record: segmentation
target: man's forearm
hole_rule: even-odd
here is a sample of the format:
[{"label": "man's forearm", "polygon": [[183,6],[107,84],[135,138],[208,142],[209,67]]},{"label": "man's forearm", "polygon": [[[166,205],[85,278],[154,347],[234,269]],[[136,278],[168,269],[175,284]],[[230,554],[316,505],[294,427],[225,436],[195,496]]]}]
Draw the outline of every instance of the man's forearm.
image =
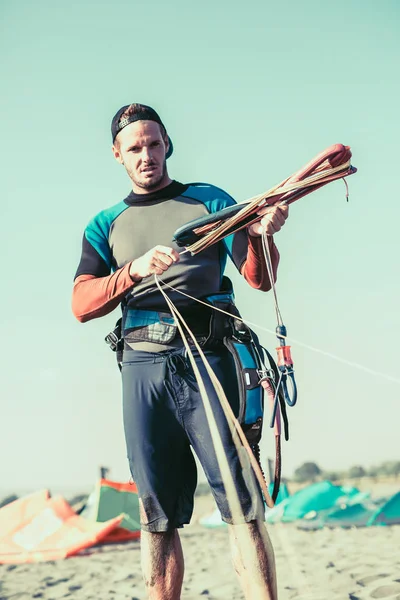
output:
[{"label": "man's forearm", "polygon": [[116,308],[126,293],[134,287],[135,283],[130,276],[129,271],[131,263],[129,263],[108,276],[99,278],[93,275],[85,274],[78,276],[74,283],[72,298],[72,309],[74,316],[81,322],[85,322],[106,315]]},{"label": "man's forearm", "polygon": [[[251,287],[264,291],[271,290],[271,284],[265,262],[263,251],[262,240],[260,236],[253,236],[248,234],[248,248],[246,260],[243,265],[241,271],[242,274]],[[274,282],[276,281],[278,265],[280,257],[279,252],[273,240],[273,236],[268,236],[268,242],[270,250]]]}]

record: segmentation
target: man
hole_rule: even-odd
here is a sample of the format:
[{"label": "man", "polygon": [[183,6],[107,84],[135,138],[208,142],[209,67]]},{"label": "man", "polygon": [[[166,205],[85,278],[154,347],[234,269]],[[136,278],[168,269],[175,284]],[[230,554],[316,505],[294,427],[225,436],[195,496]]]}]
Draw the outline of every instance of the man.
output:
[{"label": "man", "polygon": [[[166,283],[195,298],[206,298],[221,291],[222,276],[228,254],[251,287],[266,291],[271,287],[262,255],[261,233],[265,230],[269,237],[269,244],[275,277],[280,257],[271,236],[284,225],[288,208],[268,208],[260,211],[260,221],[196,255],[179,254],[179,248],[171,242],[175,230],[186,222],[233,204],[234,200],[222,190],[207,184],[182,184],[169,178],[166,161],[173,151],[172,143],[158,114],[147,105],[134,104],[121,108],[113,118],[111,127],[114,158],[124,166],[132,184],[132,191],[122,202],[98,214],[85,229],[81,261],[76,274],[73,295],[73,313],[82,322],[105,315],[122,303],[124,348],[122,367],[124,425],[128,457],[132,476],[138,487],[141,509],[141,535],[142,569],[149,598],[156,600],[179,600],[183,577],[183,557],[177,529],[190,522],[197,479],[192,447],[200,460],[223,518],[230,526],[234,562],[246,599],[276,599],[276,584],[273,551],[263,522],[263,506],[259,491],[247,481],[241,468],[228,426],[214,391],[196,353],[196,359],[205,380],[243,512],[242,523],[234,523],[215,456],[203,405],[184,346],[165,301],[155,284],[153,275],[159,275]],[[191,326],[220,382],[233,409],[237,411],[238,386],[230,353],[210,334],[211,310],[174,291],[167,293]],[[245,568],[238,547],[237,536],[244,527],[253,540],[255,575]]]}]

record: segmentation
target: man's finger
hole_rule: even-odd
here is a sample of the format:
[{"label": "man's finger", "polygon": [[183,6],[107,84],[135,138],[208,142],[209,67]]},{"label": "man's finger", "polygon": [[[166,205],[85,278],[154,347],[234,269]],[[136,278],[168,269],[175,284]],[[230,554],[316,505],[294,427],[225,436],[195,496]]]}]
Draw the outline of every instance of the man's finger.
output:
[{"label": "man's finger", "polygon": [[257,215],[261,218],[250,226],[254,235],[260,235],[264,232],[268,235],[273,235],[281,229],[287,219],[289,212],[289,207],[286,205],[279,206],[265,206],[258,211],[257,210]]},{"label": "man's finger", "polygon": [[159,245],[155,247],[156,252],[162,253],[170,257],[175,262],[179,261],[179,255],[173,248],[160,245]]},{"label": "man's finger", "polygon": [[277,207],[271,206],[265,206],[257,211],[257,215],[262,216],[272,212]]},{"label": "man's finger", "polygon": [[280,210],[273,215],[272,221],[280,224],[281,227],[285,222],[286,218],[282,212]]},{"label": "man's finger", "polygon": [[280,211],[283,215],[285,219],[288,217],[289,211],[289,205],[283,205],[278,207]]},{"label": "man's finger", "polygon": [[154,256],[153,260],[166,265],[167,268],[173,264],[174,260],[170,256],[166,254],[161,252],[157,252]]},{"label": "man's finger", "polygon": [[267,214],[282,214],[286,220],[289,210],[289,206],[287,205],[281,205],[279,206],[270,206],[264,207],[257,211],[257,215],[261,216],[265,216]]},{"label": "man's finger", "polygon": [[265,216],[261,221],[262,226],[264,227],[267,234],[272,235],[277,232],[281,229],[281,225],[277,217],[271,218],[270,215]]},{"label": "man's finger", "polygon": [[163,270],[161,271],[166,271],[171,265],[173,261],[172,260],[171,258],[166,256],[167,255],[163,255],[163,259],[161,256],[157,255],[157,256],[153,257],[151,264],[155,267],[161,269]]}]

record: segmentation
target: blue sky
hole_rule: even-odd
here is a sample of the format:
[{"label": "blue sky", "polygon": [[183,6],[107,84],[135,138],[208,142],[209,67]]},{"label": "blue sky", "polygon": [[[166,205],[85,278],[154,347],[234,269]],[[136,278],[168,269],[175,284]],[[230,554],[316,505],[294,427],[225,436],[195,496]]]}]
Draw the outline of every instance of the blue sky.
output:
[{"label": "blue sky", "polygon": [[[0,128],[1,135],[3,268],[0,321],[3,341],[1,355],[0,489],[27,489],[45,486],[79,487],[94,482],[100,464],[108,465],[114,478],[128,478],[122,426],[119,373],[103,340],[119,313],[81,326],[69,310],[72,281],[78,262],[83,228],[97,212],[121,200],[130,190],[129,180],[110,152],[110,119],[120,106],[138,100],[159,110],[176,148],[169,162],[170,176],[181,181],[207,181],[223,188],[240,201],[270,188],[333,142],[350,144],[358,173],[349,179],[351,201],[346,204],[344,185],[339,181],[293,205],[285,228],[275,237],[282,256],[277,289],[288,331],[295,339],[398,378],[399,300],[399,204],[397,191],[400,88],[399,77],[399,4],[393,1],[282,2],[156,2],[149,5],[118,0],[106,3],[6,2],[2,2]],[[299,390],[298,406],[290,410],[292,438],[282,449],[285,474],[306,460],[314,460],[327,470],[397,459],[400,385],[292,344]],[[232,270],[238,305],[244,316],[274,330],[275,326],[272,297],[250,289]],[[264,429],[264,454],[272,454],[273,438]],[[273,350],[275,338],[262,333],[263,342]]]}]

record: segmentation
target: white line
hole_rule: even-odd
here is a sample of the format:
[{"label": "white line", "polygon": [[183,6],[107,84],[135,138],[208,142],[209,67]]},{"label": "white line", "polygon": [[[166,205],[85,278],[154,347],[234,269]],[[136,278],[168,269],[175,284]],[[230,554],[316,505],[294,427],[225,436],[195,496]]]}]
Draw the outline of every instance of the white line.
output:
[{"label": "white line", "polygon": [[380,377],[395,383],[400,384],[400,379],[385,373],[380,372],[355,362],[346,359],[329,352],[304,343],[289,336],[278,335],[274,330],[265,327],[246,319],[240,318],[214,306],[196,298],[172,286],[160,279],[158,280],[172,290],[197,302],[234,318],[275,336],[283,338],[291,343],[303,348],[332,359],[375,376]]}]

